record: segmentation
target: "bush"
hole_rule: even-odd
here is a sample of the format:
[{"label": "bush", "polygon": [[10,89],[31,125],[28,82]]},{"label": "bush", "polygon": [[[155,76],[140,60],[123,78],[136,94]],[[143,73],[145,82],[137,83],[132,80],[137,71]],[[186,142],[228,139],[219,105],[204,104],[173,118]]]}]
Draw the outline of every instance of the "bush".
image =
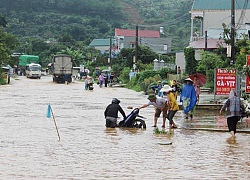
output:
[{"label": "bush", "polygon": [[129,82],[130,81],[129,77],[130,69],[127,67],[125,67],[122,71],[121,76],[120,74],[119,79],[121,79],[124,84],[125,82],[125,84]]},{"label": "bush", "polygon": [[[153,70],[149,70],[138,73],[133,77],[131,81],[128,80],[127,86],[125,87],[132,89],[136,91],[143,91],[147,94],[150,91],[152,91],[151,86],[153,85],[157,85],[159,80],[164,81],[162,80],[167,78],[167,74],[172,71],[167,68],[163,68],[157,71]],[[127,75],[129,79],[128,71],[126,71]]]},{"label": "bush", "polygon": [[207,70],[206,73],[207,80],[206,83],[206,87],[208,88],[212,88],[210,89],[214,90],[214,70]]},{"label": "bush", "polygon": [[163,68],[159,70],[158,70],[160,77],[163,79],[167,78],[167,74],[169,73],[172,74],[176,74],[176,70],[171,69],[167,68]]}]

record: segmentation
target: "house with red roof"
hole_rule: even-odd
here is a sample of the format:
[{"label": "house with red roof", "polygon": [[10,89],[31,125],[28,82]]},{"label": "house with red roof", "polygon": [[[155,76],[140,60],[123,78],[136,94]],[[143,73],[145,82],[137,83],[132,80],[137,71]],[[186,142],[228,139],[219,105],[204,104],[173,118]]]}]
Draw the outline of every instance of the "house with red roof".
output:
[{"label": "house with red roof", "polygon": [[[161,37],[160,31],[154,30],[138,30],[138,45],[143,45],[147,46],[157,53],[160,54],[167,54],[171,52],[171,38],[167,37]],[[136,29],[132,30],[133,29],[125,29],[115,28],[115,33],[114,40],[115,48],[118,53],[121,49],[126,48],[131,48],[135,47],[136,43]]]}]

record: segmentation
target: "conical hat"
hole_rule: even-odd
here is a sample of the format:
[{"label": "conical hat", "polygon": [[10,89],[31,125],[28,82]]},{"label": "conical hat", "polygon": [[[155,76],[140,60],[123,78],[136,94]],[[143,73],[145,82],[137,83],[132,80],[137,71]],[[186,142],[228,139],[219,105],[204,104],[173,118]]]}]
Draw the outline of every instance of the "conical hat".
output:
[{"label": "conical hat", "polygon": [[173,90],[173,88],[172,88],[168,85],[164,85],[162,89],[161,88],[160,92],[168,92]]},{"label": "conical hat", "polygon": [[193,80],[191,78],[187,78],[183,81],[189,81],[193,82]]}]

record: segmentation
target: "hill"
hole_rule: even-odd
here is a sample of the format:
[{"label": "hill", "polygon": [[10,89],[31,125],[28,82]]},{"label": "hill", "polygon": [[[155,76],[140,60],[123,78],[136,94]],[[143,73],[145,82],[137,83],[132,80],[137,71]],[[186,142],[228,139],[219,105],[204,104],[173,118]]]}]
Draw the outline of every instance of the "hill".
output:
[{"label": "hill", "polygon": [[137,23],[141,29],[159,29],[160,26],[163,26],[167,36],[173,37],[173,50],[180,50],[187,45],[190,32],[190,17],[189,13],[193,0],[104,0],[92,0],[88,1],[84,0],[0,0],[0,12],[6,17],[8,24],[6,31],[13,34],[18,37],[21,43],[25,44],[28,38],[34,38],[46,40],[56,40],[57,42],[80,41],[87,45],[95,38],[106,38],[114,34],[114,28],[129,28],[134,29]]}]

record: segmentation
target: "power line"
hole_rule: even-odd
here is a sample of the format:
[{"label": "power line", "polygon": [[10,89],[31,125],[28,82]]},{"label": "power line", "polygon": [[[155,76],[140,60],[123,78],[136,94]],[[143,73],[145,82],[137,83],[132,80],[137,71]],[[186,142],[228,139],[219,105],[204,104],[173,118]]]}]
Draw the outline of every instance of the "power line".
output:
[{"label": "power line", "polygon": [[141,24],[138,26],[143,27],[155,27],[164,26],[168,25],[177,24],[179,20],[187,20],[189,18],[189,14],[184,14],[178,17],[172,19],[174,20],[172,20],[168,21],[164,23],[151,25],[145,25]]}]

